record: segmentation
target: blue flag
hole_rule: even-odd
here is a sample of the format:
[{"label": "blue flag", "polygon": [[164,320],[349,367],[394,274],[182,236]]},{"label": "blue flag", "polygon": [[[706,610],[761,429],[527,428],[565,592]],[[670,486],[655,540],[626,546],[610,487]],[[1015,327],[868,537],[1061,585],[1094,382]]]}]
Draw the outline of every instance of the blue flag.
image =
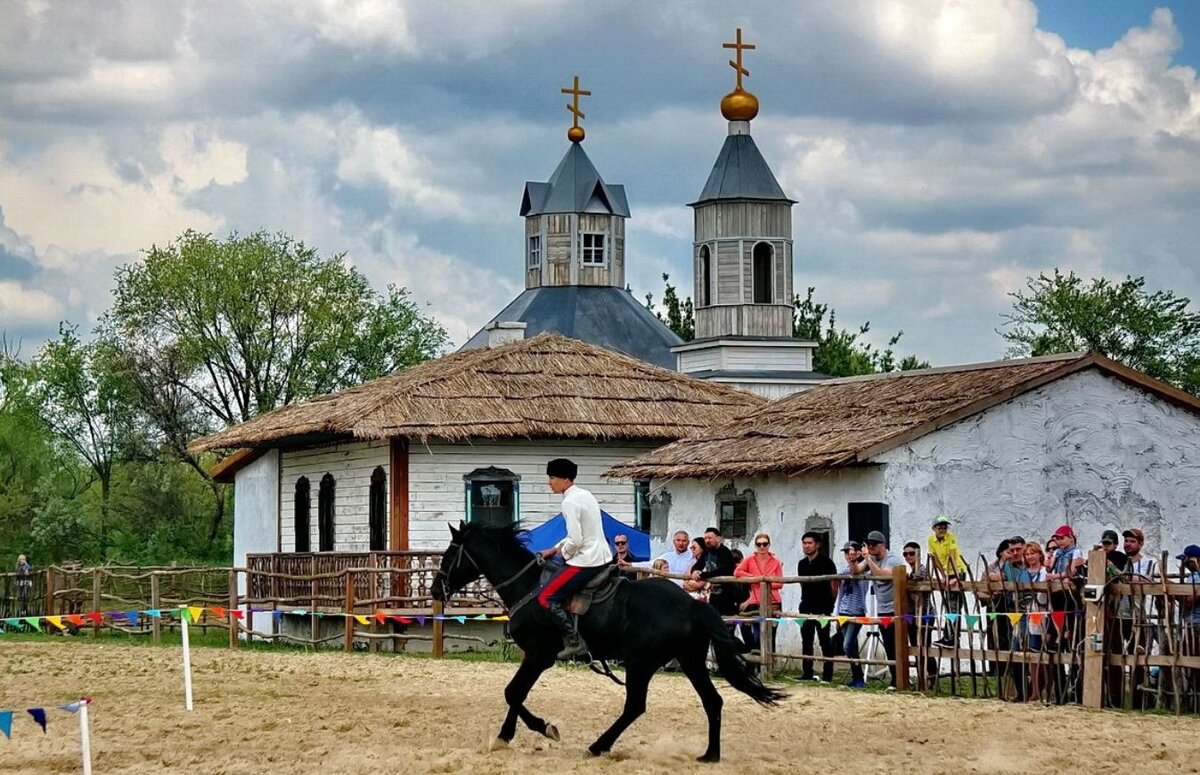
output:
[{"label": "blue flag", "polygon": [[46,732],[46,715],[45,708],[29,708],[27,710],[30,715],[41,727],[44,733]]},{"label": "blue flag", "polygon": [[13,711],[0,711],[0,731],[4,734],[6,738],[11,738],[11,732],[13,717]]}]

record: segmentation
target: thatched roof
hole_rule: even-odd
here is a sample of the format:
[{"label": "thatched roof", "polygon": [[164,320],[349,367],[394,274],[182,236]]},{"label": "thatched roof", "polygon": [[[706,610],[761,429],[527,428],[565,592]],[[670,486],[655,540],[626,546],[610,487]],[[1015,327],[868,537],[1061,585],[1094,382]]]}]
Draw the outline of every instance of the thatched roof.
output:
[{"label": "thatched roof", "polygon": [[1048,383],[1091,367],[1200,413],[1200,399],[1096,354],[1072,354],[831,380],[803,392],[773,401],[757,410],[688,439],[673,443],[611,468],[604,475],[643,478],[705,478],[776,474],[799,474],[814,470],[866,464],[882,453]]},{"label": "thatched roof", "polygon": [[191,443],[191,451],[238,447],[268,448],[315,438],[380,439],[401,436],[423,441],[434,439],[458,441],[474,438],[541,438],[675,440],[764,404],[763,398],[732,388],[687,377],[585,342],[547,333],[491,349],[484,348],[455,353],[337,393],[290,405]]}]

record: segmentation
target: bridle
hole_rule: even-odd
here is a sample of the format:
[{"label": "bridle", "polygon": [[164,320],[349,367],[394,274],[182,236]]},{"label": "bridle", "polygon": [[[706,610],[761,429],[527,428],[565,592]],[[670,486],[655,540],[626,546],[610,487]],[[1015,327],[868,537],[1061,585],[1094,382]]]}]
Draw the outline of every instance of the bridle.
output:
[{"label": "bridle", "polygon": [[[464,556],[471,564],[479,574],[486,577],[482,568],[474,558],[466,549],[464,544],[458,541],[452,541],[445,554],[457,550],[454,560],[450,567],[451,571],[458,569],[462,563]],[[532,567],[546,562],[541,555],[535,552],[533,559],[505,581],[492,585],[493,590],[497,592],[513,583],[526,573]],[[446,591],[449,574],[439,566],[435,573],[435,580],[442,579],[443,592]]]}]

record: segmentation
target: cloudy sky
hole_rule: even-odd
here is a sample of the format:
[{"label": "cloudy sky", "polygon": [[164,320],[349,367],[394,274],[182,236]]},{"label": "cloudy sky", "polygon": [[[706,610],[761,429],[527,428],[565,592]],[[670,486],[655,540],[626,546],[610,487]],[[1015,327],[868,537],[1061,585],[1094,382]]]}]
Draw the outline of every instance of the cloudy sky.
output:
[{"label": "cloudy sky", "polygon": [[762,102],[752,133],[793,199],[797,289],[813,284],[847,324],[870,320],[879,338],[903,328],[903,349],[940,364],[991,359],[1005,350],[994,329],[1026,276],[1057,266],[1091,276],[1146,275],[1149,284],[1200,300],[1200,4],[1185,0],[806,0],[802,2],[388,2],[384,0],[69,2],[0,0],[0,328],[29,354],[66,319],[88,328],[109,303],[113,269],[190,228],[210,232],[286,231],[328,254],[342,252],[376,283],[408,286],[460,343],[521,290],[521,223],[517,214],[524,181],[546,179],[567,147],[563,87],[576,72],[595,95],[585,101],[588,153],[608,182],[625,184],[633,215],[629,228],[629,279],[637,296],[660,291],[663,271],[690,288],[690,201],[699,193],[726,133],[716,104],[733,83],[722,46],[739,24],[758,49],[748,53],[749,85]]}]

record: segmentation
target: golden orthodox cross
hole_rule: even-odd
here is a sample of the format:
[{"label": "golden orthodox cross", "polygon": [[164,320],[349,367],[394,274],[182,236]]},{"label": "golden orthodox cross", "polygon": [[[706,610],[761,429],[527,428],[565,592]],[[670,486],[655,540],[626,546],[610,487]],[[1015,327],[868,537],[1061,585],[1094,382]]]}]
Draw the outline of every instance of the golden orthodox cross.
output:
[{"label": "golden orthodox cross", "polygon": [[736,86],[737,90],[742,90],[742,78],[749,75],[748,69],[744,68],[742,62],[742,54],[743,50],[754,50],[756,45],[742,42],[742,30],[739,26],[736,30],[736,42],[730,43],[723,43],[723,48],[731,48],[736,50],[736,60],[730,60],[729,65],[734,68],[737,75],[737,79]]},{"label": "golden orthodox cross", "polygon": [[575,75],[572,88],[562,88],[561,92],[565,94],[569,94],[573,95],[573,102],[565,107],[573,114],[574,119],[573,128],[579,128],[579,120],[586,117],[584,113],[579,110],[579,100],[580,96],[592,96],[590,90],[580,90],[579,76]]}]

